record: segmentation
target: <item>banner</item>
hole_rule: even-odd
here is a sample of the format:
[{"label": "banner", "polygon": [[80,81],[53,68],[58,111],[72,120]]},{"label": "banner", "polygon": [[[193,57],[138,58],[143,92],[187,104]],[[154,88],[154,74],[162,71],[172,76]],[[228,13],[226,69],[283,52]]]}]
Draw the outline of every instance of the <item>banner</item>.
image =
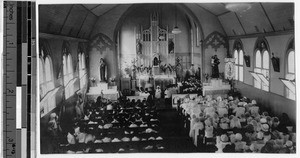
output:
[{"label": "banner", "polygon": [[225,58],[225,79],[230,79],[228,80],[234,79],[235,75],[235,58]]}]

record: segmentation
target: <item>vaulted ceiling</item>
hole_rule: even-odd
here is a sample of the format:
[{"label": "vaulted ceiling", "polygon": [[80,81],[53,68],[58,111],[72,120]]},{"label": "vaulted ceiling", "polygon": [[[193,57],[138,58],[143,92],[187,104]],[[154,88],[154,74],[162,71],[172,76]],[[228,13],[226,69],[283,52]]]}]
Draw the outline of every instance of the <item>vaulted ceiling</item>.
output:
[{"label": "vaulted ceiling", "polygon": [[[294,30],[294,3],[252,3],[251,8],[243,12],[233,12],[226,9],[226,3],[195,3],[194,6],[211,14],[218,20],[227,36],[233,36],[246,35],[260,33],[265,33],[285,31]],[[129,7],[134,4],[129,5],[127,4],[75,4],[69,5],[40,5],[39,10],[39,25],[40,32],[67,36],[79,38],[88,39],[91,37],[91,33],[98,19],[105,16],[109,13],[113,12],[117,10],[122,10],[124,14]],[[120,18],[119,13],[114,17],[108,17],[111,19]],[[183,3],[179,5],[182,5],[188,8],[192,4],[187,5]],[[115,14],[109,14],[110,16]],[[195,15],[196,16],[202,16],[200,15]]]}]

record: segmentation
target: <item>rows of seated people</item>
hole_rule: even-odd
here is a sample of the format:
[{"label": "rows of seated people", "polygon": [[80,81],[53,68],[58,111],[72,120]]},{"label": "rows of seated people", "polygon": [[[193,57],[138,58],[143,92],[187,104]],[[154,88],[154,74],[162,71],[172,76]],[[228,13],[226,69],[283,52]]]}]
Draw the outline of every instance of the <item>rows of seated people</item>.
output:
[{"label": "rows of seated people", "polygon": [[234,98],[230,96],[224,99],[218,97],[215,99],[210,96],[202,97],[203,96],[198,96],[192,99],[187,97],[178,105],[180,105],[178,109],[183,121],[183,125],[187,130],[194,143],[201,152],[243,152],[266,153],[295,153],[296,139],[295,128],[293,128],[292,124],[287,114],[283,113],[281,117],[271,116],[271,112],[263,111],[255,100],[249,101],[251,100],[245,97],[241,98]]},{"label": "rows of seated people", "polygon": [[104,153],[127,152],[165,152],[165,146],[162,138],[159,133],[160,129],[158,117],[158,113],[155,108],[148,101],[144,100],[140,100],[134,101],[125,100],[118,102],[105,101],[99,97],[96,102],[91,101],[85,108],[84,114],[81,118],[77,118],[74,122],[73,128],[67,131],[66,141],[61,143],[64,152],[71,153]]}]

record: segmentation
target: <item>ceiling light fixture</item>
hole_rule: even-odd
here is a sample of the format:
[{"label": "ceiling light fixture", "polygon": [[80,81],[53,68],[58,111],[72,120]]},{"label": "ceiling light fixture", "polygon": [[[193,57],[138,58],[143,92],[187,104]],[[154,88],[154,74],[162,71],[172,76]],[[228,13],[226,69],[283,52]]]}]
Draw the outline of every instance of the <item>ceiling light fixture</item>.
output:
[{"label": "ceiling light fixture", "polygon": [[177,34],[181,33],[181,31],[177,25],[177,8],[175,3],[175,26],[172,31],[173,34]]},{"label": "ceiling light fixture", "polygon": [[244,12],[250,9],[251,8],[251,4],[249,3],[227,3],[226,5],[225,3],[225,8],[230,11],[235,12]]}]

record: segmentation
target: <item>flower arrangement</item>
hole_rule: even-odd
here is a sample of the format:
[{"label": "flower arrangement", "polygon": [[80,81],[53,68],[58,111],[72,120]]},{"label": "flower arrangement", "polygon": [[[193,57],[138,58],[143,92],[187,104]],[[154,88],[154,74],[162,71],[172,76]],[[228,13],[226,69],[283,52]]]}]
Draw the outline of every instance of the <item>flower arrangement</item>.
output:
[{"label": "flower arrangement", "polygon": [[90,79],[93,83],[97,80],[96,79],[95,77],[90,77]]},{"label": "flower arrangement", "polygon": [[195,78],[196,77],[193,77],[189,78],[186,82],[185,80],[182,84],[182,92],[185,93],[197,93],[202,94],[202,84],[200,80]]},{"label": "flower arrangement", "polygon": [[90,77],[90,79],[92,83],[93,87],[95,85],[96,79],[95,77]]},{"label": "flower arrangement", "polygon": [[115,78],[116,77],[110,77],[110,79],[109,79],[111,83],[114,83],[116,81]]}]

